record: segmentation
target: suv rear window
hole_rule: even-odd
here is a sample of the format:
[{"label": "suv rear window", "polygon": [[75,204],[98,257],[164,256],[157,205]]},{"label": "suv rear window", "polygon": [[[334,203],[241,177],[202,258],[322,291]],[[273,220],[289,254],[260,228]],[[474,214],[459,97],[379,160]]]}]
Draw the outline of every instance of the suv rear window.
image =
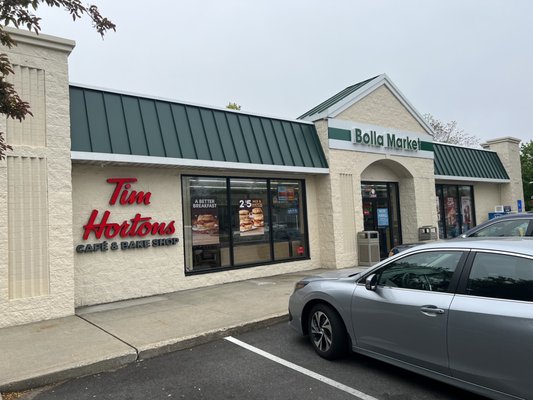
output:
[{"label": "suv rear window", "polygon": [[486,227],[472,234],[471,237],[496,237],[519,236],[525,236],[527,231],[530,220],[528,219],[517,219],[513,220],[508,220],[497,222]]}]

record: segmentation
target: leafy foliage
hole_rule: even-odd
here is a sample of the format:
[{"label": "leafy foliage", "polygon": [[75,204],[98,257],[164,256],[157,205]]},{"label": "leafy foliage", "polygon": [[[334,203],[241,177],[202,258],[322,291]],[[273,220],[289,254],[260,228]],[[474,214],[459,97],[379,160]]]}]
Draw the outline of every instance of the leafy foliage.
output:
[{"label": "leafy foliage", "polygon": [[533,208],[532,200],[533,192],[533,141],[529,141],[528,143],[522,143],[520,156],[522,177],[524,197],[525,202],[526,210],[532,210]]},{"label": "leafy foliage", "polygon": [[[0,2],[0,44],[8,48],[13,48],[16,44],[9,31],[4,30],[4,26],[13,26],[17,28],[25,28],[38,34],[40,30],[40,24],[41,18],[33,14],[41,4],[52,7],[61,7],[67,11],[75,22],[84,15],[89,16],[96,31],[103,37],[108,30],[116,31],[116,26],[110,20],[102,16],[96,5],[83,5],[80,0],[5,0]],[[28,115],[32,115],[29,104],[20,98],[12,83],[8,82],[8,76],[14,73],[11,63],[6,53],[0,53],[0,112],[10,118],[22,121]],[[13,149],[5,141],[4,133],[0,131],[0,160],[5,159],[7,151]]]},{"label": "leafy foliage", "polygon": [[226,107],[227,109],[240,110],[241,110],[241,106],[234,102],[229,102],[227,106]]},{"label": "leafy foliage", "polygon": [[473,135],[467,133],[457,127],[457,121],[442,122],[428,113],[423,116],[426,121],[432,128],[434,132],[434,141],[464,146],[465,147],[471,147],[479,145],[480,139]]}]

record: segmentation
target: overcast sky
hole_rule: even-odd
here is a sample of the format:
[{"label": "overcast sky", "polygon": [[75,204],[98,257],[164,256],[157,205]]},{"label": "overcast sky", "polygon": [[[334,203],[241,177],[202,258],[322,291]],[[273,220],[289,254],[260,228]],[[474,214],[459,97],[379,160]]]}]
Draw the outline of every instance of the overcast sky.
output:
[{"label": "overcast sky", "polygon": [[240,104],[245,111],[293,119],[348,86],[385,72],[421,115],[429,112],[442,121],[457,120],[460,128],[484,141],[510,135],[526,141],[533,140],[533,1],[529,0],[387,0],[282,0],[171,1],[153,0],[94,0],[103,14],[117,24],[117,32],[111,32],[102,41],[87,19],[74,23],[65,12],[44,7],[37,12],[42,18],[42,32],[75,40],[77,45],[70,57],[70,82],[224,108],[230,101]]}]

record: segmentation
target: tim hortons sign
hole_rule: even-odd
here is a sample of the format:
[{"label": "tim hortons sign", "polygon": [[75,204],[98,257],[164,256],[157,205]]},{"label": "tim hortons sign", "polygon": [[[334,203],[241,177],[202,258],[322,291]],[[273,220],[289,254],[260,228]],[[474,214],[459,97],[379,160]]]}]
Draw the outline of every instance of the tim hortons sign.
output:
[{"label": "tim hortons sign", "polygon": [[[96,240],[104,239],[104,242],[77,245],[75,249],[77,253],[105,252],[109,250],[122,250],[177,245],[179,238],[161,238],[161,236],[172,236],[175,232],[175,221],[163,222],[153,221],[151,217],[136,213],[131,219],[120,222],[112,222],[111,211],[105,210],[101,214],[99,210],[93,209],[87,222],[83,227],[83,240],[87,242],[93,235]],[[109,201],[110,206],[150,205],[152,193],[148,192],[132,190],[132,184],[136,183],[138,178],[109,178],[106,182],[115,186]]]}]

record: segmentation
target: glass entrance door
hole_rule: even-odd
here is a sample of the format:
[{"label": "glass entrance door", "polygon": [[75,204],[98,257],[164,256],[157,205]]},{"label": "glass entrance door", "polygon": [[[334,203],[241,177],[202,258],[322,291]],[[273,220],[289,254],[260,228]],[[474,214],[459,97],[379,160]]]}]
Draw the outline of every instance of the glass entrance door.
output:
[{"label": "glass entrance door", "polygon": [[363,182],[361,187],[362,191],[364,231],[375,231],[379,232],[380,244],[380,255],[382,259],[386,258],[391,248],[401,243],[401,234],[397,183],[377,183]]}]

